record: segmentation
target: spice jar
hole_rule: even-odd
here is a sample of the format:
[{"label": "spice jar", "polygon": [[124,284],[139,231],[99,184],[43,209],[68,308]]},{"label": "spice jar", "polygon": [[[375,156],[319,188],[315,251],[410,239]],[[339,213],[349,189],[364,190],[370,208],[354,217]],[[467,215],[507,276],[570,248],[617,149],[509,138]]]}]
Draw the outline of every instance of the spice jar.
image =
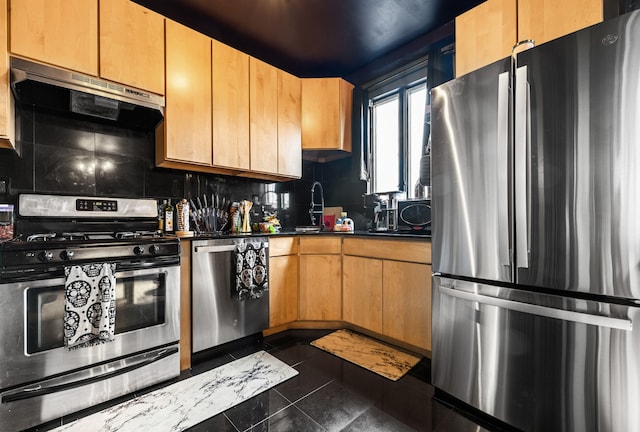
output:
[{"label": "spice jar", "polygon": [[10,204],[0,204],[0,240],[12,239],[14,235],[14,205]]}]

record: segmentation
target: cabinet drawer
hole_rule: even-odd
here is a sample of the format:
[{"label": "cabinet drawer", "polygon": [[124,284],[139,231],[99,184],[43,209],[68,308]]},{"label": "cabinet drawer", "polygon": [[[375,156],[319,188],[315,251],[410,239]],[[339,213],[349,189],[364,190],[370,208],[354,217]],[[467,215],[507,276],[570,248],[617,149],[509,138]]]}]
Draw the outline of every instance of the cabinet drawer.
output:
[{"label": "cabinet drawer", "polygon": [[431,262],[431,244],[430,240],[424,239],[399,240],[381,239],[349,238],[344,238],[343,254],[366,257],[430,264]]},{"label": "cabinet drawer", "polygon": [[341,242],[342,238],[338,236],[329,236],[325,237],[317,236],[306,237],[304,236],[299,238],[300,244],[299,246],[301,254],[341,254]]},{"label": "cabinet drawer", "polygon": [[290,237],[271,237],[269,240],[269,257],[288,255],[294,255],[298,253],[298,238],[294,236]]}]

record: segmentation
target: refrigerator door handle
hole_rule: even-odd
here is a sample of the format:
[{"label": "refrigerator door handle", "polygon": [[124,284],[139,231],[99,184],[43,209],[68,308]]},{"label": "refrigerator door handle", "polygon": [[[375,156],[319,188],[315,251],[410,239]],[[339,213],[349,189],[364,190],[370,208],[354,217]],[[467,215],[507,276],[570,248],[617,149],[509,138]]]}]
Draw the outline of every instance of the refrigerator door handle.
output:
[{"label": "refrigerator door handle", "polygon": [[515,199],[516,262],[518,268],[529,268],[529,263],[531,191],[530,140],[530,102],[529,97],[530,89],[527,77],[527,65],[516,68],[515,85]]},{"label": "refrigerator door handle", "polygon": [[632,331],[632,321],[628,319],[616,318],[605,316],[567,310],[533,304],[526,303],[500,298],[458,290],[450,286],[442,285],[439,287],[440,293],[465,300],[472,301],[484,304],[534,315],[597,326],[628,331]]},{"label": "refrigerator door handle", "polygon": [[498,231],[498,238],[499,246],[498,250],[500,263],[504,266],[511,266],[511,259],[509,239],[508,220],[509,216],[508,175],[509,166],[508,162],[509,146],[509,117],[508,112],[509,108],[510,82],[510,72],[505,72],[498,75],[498,129],[497,134],[498,144],[497,160],[498,166],[498,203],[498,221],[500,229]]}]

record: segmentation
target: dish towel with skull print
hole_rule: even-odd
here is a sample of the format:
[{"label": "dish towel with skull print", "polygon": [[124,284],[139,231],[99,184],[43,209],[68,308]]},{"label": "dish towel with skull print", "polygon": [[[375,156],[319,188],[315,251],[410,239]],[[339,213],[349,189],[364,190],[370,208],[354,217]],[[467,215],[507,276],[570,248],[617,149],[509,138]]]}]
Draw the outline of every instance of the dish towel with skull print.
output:
[{"label": "dish towel with skull print", "polygon": [[234,290],[231,294],[239,300],[256,299],[262,296],[264,290],[268,289],[267,262],[268,242],[244,242],[236,245],[235,259],[236,269],[235,277],[236,281]]},{"label": "dish towel with skull print", "polygon": [[70,348],[84,347],[113,340],[115,332],[115,290],[116,284],[115,271],[116,265],[112,263],[100,263],[98,264],[77,265],[65,267],[65,301],[64,334],[65,345]]}]

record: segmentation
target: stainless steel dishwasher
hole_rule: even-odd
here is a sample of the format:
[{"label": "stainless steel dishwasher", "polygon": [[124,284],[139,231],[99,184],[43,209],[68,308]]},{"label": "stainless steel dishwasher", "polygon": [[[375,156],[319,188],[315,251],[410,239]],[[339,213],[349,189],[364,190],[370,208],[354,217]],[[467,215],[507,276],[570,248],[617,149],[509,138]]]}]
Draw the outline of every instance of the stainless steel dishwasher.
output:
[{"label": "stainless steel dishwasher", "polygon": [[261,298],[252,298],[241,300],[235,295],[236,253],[239,244],[249,242],[256,243],[261,241],[266,250],[267,270],[268,268],[268,237],[250,237],[246,238],[237,238],[198,240],[192,241],[192,354],[247,336],[257,333],[267,328],[269,324],[269,293],[268,286],[263,290]]}]

